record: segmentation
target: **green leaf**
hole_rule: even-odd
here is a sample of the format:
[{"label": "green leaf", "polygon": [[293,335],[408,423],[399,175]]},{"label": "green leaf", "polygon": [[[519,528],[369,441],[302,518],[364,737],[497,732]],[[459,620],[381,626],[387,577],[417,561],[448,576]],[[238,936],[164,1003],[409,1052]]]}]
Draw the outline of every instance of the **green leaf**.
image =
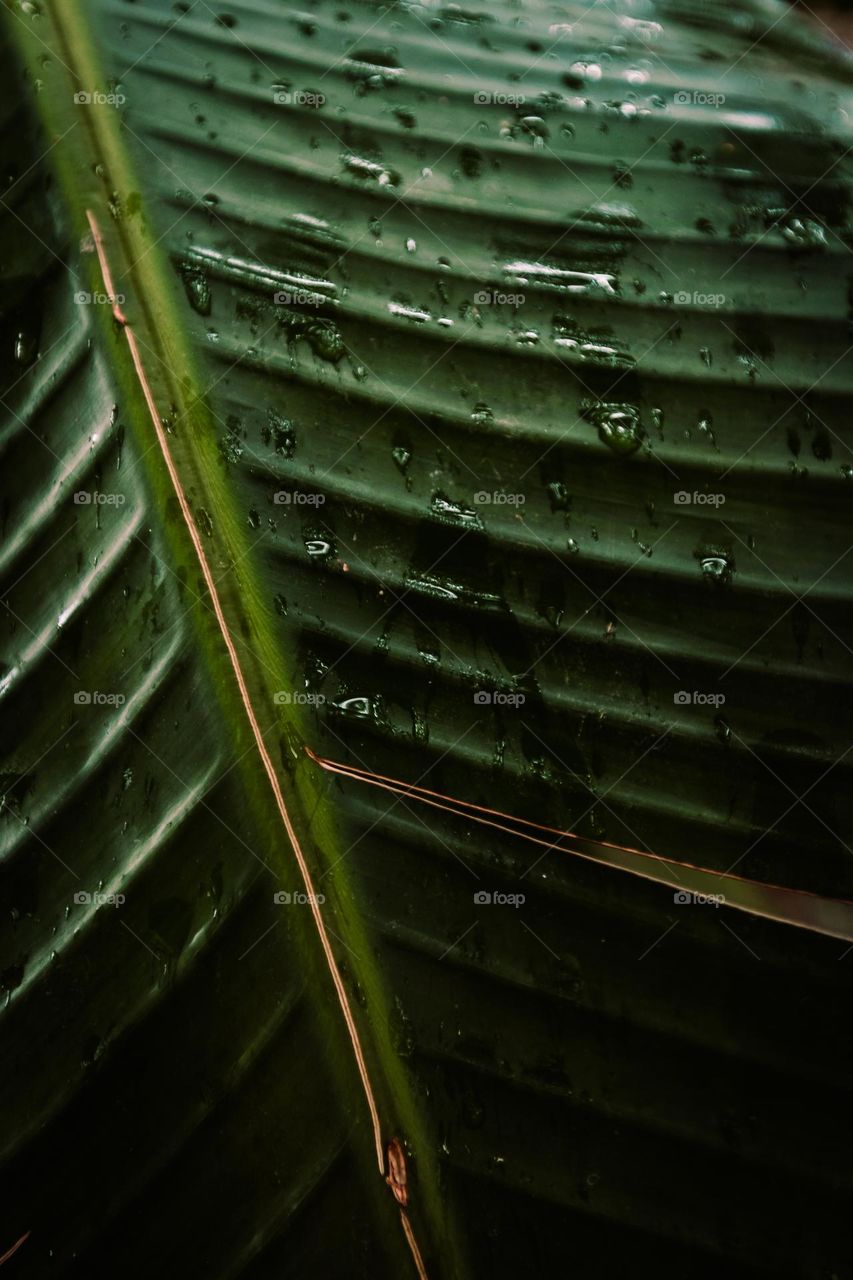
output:
[{"label": "green leaf", "polygon": [[[6,4],[2,306],[2,754],[5,1229],[21,1276],[406,1276],[624,1275],[630,1267],[667,1277],[843,1274],[851,1252],[838,1223],[851,1174],[828,1150],[848,1086],[850,1034],[838,1026],[852,893],[842,699],[849,690],[849,362],[845,361],[848,159],[835,134],[850,72],[774,6],[660,5],[661,27],[607,11],[390,6],[96,0]],[[724,879],[728,906],[680,905],[677,889],[704,896]],[[813,76],[810,102],[788,101],[802,65]],[[773,89],[755,102],[754,66]]]},{"label": "green leaf", "polygon": [[[178,309],[179,297],[141,210],[133,168],[107,89],[77,87],[103,84],[82,13],[69,6],[56,23],[39,21],[25,50],[53,74],[41,87],[48,128],[61,120],[58,169],[69,196],[63,210],[52,200],[44,139],[32,166],[33,129],[15,145],[19,212],[7,198],[6,217],[27,255],[7,260],[8,322],[21,328],[24,355],[6,385],[7,518],[16,534],[3,545],[11,573],[9,615],[16,661],[4,671],[4,691],[21,726],[4,779],[11,852],[37,841],[8,889],[19,934],[5,983],[13,999],[11,1040],[27,1046],[26,1084],[7,1156],[22,1146],[54,1121],[66,1143],[76,1128],[94,1126],[80,1141],[90,1154],[78,1193],[107,1201],[113,1239],[141,1186],[164,1181],[140,1266],[167,1255],[182,1272],[252,1266],[256,1255],[295,1253],[294,1275],[315,1264],[339,1274],[400,1274],[413,1266],[396,1203],[385,1183],[386,1144],[397,1135],[411,1148],[423,1134],[422,1120],[392,1044],[387,995],[357,908],[325,779],[303,754],[307,708],[293,654],[281,649],[249,553],[256,534],[238,519],[222,459],[226,455]],[[429,1144],[419,1142],[417,1227],[433,1214],[432,1248],[449,1249],[450,1217],[437,1213],[437,1179]],[[64,1258],[105,1245],[73,1194],[55,1224]],[[97,1086],[102,1057],[129,1072],[117,1119]],[[325,855],[302,875],[293,849],[302,842]],[[108,1162],[94,1156],[118,1123],[123,1133]],[[195,1184],[190,1218],[180,1189],[182,1165]],[[47,714],[27,713],[35,676]],[[327,1216],[344,1235],[328,1238]]]}]

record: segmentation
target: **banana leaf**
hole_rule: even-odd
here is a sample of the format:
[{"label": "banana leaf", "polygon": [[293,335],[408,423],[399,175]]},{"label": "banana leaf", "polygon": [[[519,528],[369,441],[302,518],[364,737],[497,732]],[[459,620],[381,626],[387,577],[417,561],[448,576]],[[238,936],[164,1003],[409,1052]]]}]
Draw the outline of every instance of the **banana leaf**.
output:
[{"label": "banana leaf", "polygon": [[850,762],[850,60],[776,1],[459,6],[254,0],[7,0],[3,10],[0,599],[3,1197],[0,1264],[19,1277],[514,1277],[543,1274],[820,1277],[853,1275],[849,1235],[850,983],[853,901]]}]

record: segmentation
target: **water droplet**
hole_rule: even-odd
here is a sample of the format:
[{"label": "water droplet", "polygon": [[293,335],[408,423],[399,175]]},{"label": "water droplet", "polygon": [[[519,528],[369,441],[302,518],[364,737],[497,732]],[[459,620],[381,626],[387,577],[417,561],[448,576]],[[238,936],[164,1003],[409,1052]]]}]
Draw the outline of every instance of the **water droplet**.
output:
[{"label": "water droplet", "polygon": [[331,702],[332,708],[339,713],[352,718],[361,719],[371,718],[373,706],[371,698],[366,695],[357,695]]},{"label": "water droplet", "polygon": [[335,322],[328,320],[318,320],[311,323],[305,333],[308,342],[315,354],[321,358],[335,364],[342,359],[346,350],[341,332]]},{"label": "water droplet", "polygon": [[304,540],[304,544],[309,555],[313,557],[328,557],[334,554],[334,548],[332,543],[328,539],[308,537]]},{"label": "water droplet", "polygon": [[180,270],[187,298],[190,304],[197,313],[204,316],[211,315],[211,291],[207,273],[202,269],[196,266],[181,265]]},{"label": "water droplet", "polygon": [[233,464],[239,462],[243,454],[244,448],[239,421],[233,417],[228,419],[228,429],[227,434],[221,437],[219,443],[220,454],[227,463]]},{"label": "water droplet", "polygon": [[278,455],[288,459],[293,457],[297,442],[294,427],[291,420],[281,417],[273,410],[267,410],[267,425],[262,429],[261,434],[264,443],[269,446],[271,445]]},{"label": "water droplet", "polygon": [[520,126],[524,133],[533,140],[534,146],[539,147],[544,147],[544,143],[550,137],[550,132],[545,121],[541,116],[530,115],[521,118]]},{"label": "water droplet", "polygon": [[600,65],[595,62],[580,60],[572,64],[570,68],[571,74],[582,82],[586,81],[595,82],[601,79],[602,75],[602,70]]},{"label": "water droplet", "polygon": [[412,456],[410,449],[402,445],[398,445],[392,449],[392,457],[399,470],[405,475]]},{"label": "water droplet", "polygon": [[825,230],[815,219],[792,217],[781,226],[781,233],[785,239],[799,248],[823,248],[827,246]]},{"label": "water droplet", "polygon": [[430,642],[424,641],[418,643],[418,649],[419,655],[425,664],[430,667],[438,666],[440,659],[440,653],[437,644],[434,645]]},{"label": "water droplet", "polygon": [[734,570],[734,560],[730,553],[714,548],[708,548],[697,553],[703,579],[713,586],[724,586],[729,584]]},{"label": "water droplet", "polygon": [[475,406],[470,415],[471,420],[480,425],[486,426],[491,424],[494,420],[494,414],[492,409],[487,403],[480,401]]},{"label": "water droplet", "polygon": [[38,338],[36,332],[30,329],[22,329],[16,333],[14,344],[14,361],[21,366],[27,366],[35,360],[38,349]]},{"label": "water droplet", "polygon": [[642,443],[643,432],[637,407],[628,403],[608,403],[600,402],[594,405],[582,404],[582,415],[596,427],[600,440],[604,443],[616,454],[627,455],[637,450]]},{"label": "water droplet", "polygon": [[447,498],[443,493],[436,493],[432,498],[430,510],[432,515],[441,522],[465,528],[471,528],[482,529],[482,523],[476,510]]},{"label": "water droplet", "polygon": [[700,415],[698,423],[698,430],[707,436],[712,446],[716,448],[716,440],[713,428],[713,420],[709,413],[705,412]]},{"label": "water droplet", "polygon": [[556,480],[546,484],[546,490],[548,494],[550,507],[552,512],[562,511],[567,512],[571,510],[572,506],[572,498],[568,491],[564,482],[560,480]]},{"label": "water droplet", "polygon": [[387,168],[380,163],[352,154],[342,156],[342,162],[345,169],[356,177],[375,181],[381,186],[397,187],[400,183],[400,175],[394,170]]}]

